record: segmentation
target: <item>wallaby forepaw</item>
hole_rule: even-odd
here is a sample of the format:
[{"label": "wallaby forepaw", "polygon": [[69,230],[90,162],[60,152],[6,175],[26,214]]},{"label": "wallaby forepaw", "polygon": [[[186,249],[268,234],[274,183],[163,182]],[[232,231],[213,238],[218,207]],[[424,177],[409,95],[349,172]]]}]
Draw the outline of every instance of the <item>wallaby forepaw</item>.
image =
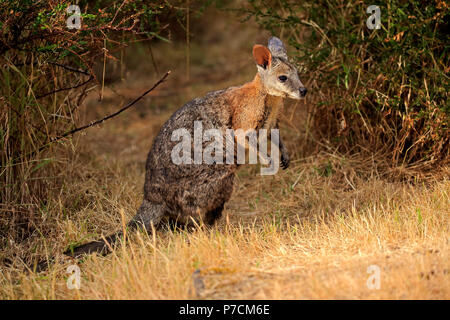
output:
[{"label": "wallaby forepaw", "polygon": [[281,166],[283,170],[286,170],[289,166],[290,162],[290,158],[289,155],[283,155],[282,153],[281,160]]}]

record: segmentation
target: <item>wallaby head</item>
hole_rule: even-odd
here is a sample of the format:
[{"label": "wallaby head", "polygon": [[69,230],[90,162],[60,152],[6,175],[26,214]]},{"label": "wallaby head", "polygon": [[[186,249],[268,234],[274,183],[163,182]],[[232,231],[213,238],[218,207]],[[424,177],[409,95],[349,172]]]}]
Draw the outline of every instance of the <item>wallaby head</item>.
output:
[{"label": "wallaby head", "polygon": [[262,83],[268,94],[275,96],[286,97],[297,99],[303,98],[306,94],[307,90],[299,79],[297,69],[289,62],[285,47],[281,40],[276,37],[271,37],[268,42],[268,47],[261,45],[254,45],[253,50],[253,56],[257,66]]}]

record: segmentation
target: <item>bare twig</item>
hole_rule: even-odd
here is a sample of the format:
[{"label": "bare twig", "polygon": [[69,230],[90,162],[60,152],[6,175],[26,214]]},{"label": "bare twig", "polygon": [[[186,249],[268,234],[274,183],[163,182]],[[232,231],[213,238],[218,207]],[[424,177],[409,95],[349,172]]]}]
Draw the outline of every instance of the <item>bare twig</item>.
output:
[{"label": "bare twig", "polygon": [[37,96],[36,95],[36,99],[40,99],[53,94],[60,92],[69,90],[76,89],[88,83],[95,78],[91,75],[87,80],[80,83],[76,85],[70,87],[60,88],[44,94]]},{"label": "bare twig", "polygon": [[152,91],[163,82],[164,82],[167,77],[172,71],[167,71],[164,76],[149,89],[122,108],[116,112],[106,116],[103,118],[92,122],[86,125],[71,130],[57,137],[50,139],[49,143],[46,144],[40,147],[36,152],[40,152],[49,146],[53,143],[60,140],[72,135],[78,132],[86,129],[100,124],[107,120],[112,118],[118,115],[131,107],[140,100],[146,95]]},{"label": "bare twig", "polygon": [[58,66],[70,71],[83,74],[89,76],[90,74],[89,75],[88,71],[83,70],[74,68],[66,65],[61,64],[56,62],[51,62],[51,61],[47,63],[50,64]]}]

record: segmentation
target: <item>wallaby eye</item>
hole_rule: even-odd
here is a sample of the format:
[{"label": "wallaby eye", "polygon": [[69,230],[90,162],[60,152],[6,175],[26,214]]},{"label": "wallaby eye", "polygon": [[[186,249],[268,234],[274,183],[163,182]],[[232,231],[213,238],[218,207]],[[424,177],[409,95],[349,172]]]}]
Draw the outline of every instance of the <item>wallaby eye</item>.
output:
[{"label": "wallaby eye", "polygon": [[278,78],[281,82],[285,82],[287,80],[287,76],[283,75],[279,76]]}]

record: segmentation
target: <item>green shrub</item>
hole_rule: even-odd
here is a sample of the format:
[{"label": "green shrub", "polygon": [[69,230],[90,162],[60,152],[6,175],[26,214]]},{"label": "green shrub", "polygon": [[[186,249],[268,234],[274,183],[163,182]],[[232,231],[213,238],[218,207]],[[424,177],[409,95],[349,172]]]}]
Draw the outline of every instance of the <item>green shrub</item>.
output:
[{"label": "green shrub", "polygon": [[[241,12],[248,18],[254,18],[260,25],[274,34],[279,35],[296,50],[291,54],[302,69],[309,73],[310,100],[314,103],[315,133],[324,138],[337,144],[342,151],[375,153],[386,156],[391,162],[391,166],[406,165],[430,169],[439,163],[449,163],[449,130],[450,108],[448,100],[449,84],[449,6],[446,1],[379,1],[375,2],[327,0],[278,1],[274,2],[254,0],[249,2]],[[382,28],[378,30],[369,30],[366,25],[368,6],[374,4],[380,7]]]}]

